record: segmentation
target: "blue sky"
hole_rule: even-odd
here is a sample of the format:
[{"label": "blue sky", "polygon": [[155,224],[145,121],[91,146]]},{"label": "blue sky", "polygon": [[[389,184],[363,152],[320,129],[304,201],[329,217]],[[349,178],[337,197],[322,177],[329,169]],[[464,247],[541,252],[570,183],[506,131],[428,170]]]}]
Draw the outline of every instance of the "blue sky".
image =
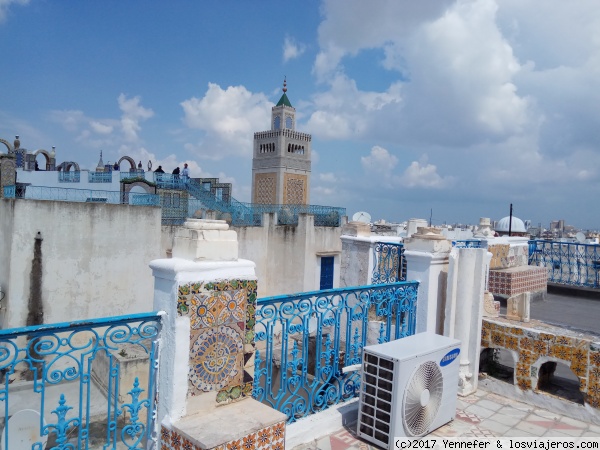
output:
[{"label": "blue sky", "polygon": [[313,134],[311,203],[346,207],[349,214],[365,209],[375,218],[399,221],[414,217],[428,218],[433,209],[433,223],[477,223],[480,216],[497,220],[507,215],[511,202],[518,217],[548,226],[550,220],[562,219],[580,228],[600,229],[600,213],[596,204],[600,194],[600,11],[597,0],[468,0],[424,2],[405,0],[326,0],[319,2],[231,1],[208,2],[0,0],[0,54],[4,63],[0,76],[0,137],[11,141],[19,133],[22,146],[31,150],[57,148],[57,162],[75,161],[85,168],[94,168],[101,149],[106,163],[125,155],[169,169],[188,161],[192,176],[218,177],[234,184],[233,196],[242,201],[250,201],[252,133],[269,129],[270,107],[279,100],[284,75],[288,78],[288,95],[298,114],[297,130]]}]

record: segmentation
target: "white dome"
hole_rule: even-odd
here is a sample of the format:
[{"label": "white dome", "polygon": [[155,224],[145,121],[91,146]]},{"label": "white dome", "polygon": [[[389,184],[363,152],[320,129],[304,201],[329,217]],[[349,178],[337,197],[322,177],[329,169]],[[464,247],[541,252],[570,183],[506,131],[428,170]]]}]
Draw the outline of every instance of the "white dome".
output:
[{"label": "white dome", "polygon": [[[512,225],[511,232],[525,233],[528,230],[526,230],[524,222],[520,219],[514,216],[512,218]],[[509,233],[510,216],[507,216],[498,221],[494,231]]]}]

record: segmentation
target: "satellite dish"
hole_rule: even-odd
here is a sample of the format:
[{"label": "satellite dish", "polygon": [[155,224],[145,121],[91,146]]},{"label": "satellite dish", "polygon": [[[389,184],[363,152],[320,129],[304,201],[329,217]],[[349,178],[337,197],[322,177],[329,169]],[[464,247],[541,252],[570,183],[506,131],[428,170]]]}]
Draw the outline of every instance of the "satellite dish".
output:
[{"label": "satellite dish", "polygon": [[371,221],[371,216],[369,213],[362,211],[358,211],[360,212],[356,212],[352,217],[352,220],[355,222],[370,223]]},{"label": "satellite dish", "polygon": [[577,232],[575,236],[575,239],[580,243],[585,243],[585,238],[586,240],[585,234],[582,232]]},{"label": "satellite dish", "polygon": [[26,409],[14,414],[8,421],[8,427],[3,430],[2,435],[2,443],[5,443],[5,435],[8,429],[9,443],[11,449],[19,449],[32,448],[34,444],[41,443],[41,448],[45,448],[48,436],[40,436],[40,413],[34,410]]}]

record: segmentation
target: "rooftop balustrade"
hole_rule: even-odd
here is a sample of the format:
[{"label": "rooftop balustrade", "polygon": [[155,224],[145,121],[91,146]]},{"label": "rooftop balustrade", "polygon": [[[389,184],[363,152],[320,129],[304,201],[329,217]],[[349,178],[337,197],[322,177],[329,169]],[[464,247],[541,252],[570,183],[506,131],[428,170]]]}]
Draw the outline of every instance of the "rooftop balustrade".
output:
[{"label": "rooftop balustrade", "polygon": [[88,172],[88,182],[91,183],[112,183],[112,172]]},{"label": "rooftop balustrade", "polygon": [[378,284],[402,281],[406,281],[406,261],[404,257],[404,245],[399,243],[376,242],[373,248],[374,256],[374,261],[372,277],[372,284]]},{"label": "rooftop balustrade", "polygon": [[[19,426],[27,432],[27,448],[44,449],[118,448],[129,449],[151,448],[155,433],[154,415],[156,407],[156,372],[161,325],[159,313],[147,313],[48,325],[40,325],[0,331],[0,419],[5,426],[7,418],[16,418],[20,413],[21,422]],[[1,447],[5,449],[24,448],[23,434],[16,434],[17,427],[4,426]]]},{"label": "rooftop balustrade", "polygon": [[536,240],[530,240],[529,245],[529,265],[542,266],[548,268],[548,281],[553,283],[596,288],[600,288],[600,245],[567,242]]},{"label": "rooftop balustrade", "polygon": [[18,198],[40,200],[62,201],[73,202],[108,203],[115,204],[128,204],[138,206],[159,206],[159,197],[157,194],[137,193],[131,192],[127,193],[101,190],[63,188],[40,186],[6,186],[4,189],[4,198]]},{"label": "rooftop balustrade", "polygon": [[255,340],[256,344],[254,382],[254,398],[288,415],[288,423],[359,396],[360,375],[356,372],[343,373],[342,368],[362,363],[362,350],[365,345],[382,343],[408,336],[415,333],[418,282],[412,281],[320,291],[258,299],[256,313]]},{"label": "rooftop balustrade", "polygon": [[59,182],[66,183],[79,183],[80,181],[80,171],[64,171],[64,170],[58,172],[58,176]]}]

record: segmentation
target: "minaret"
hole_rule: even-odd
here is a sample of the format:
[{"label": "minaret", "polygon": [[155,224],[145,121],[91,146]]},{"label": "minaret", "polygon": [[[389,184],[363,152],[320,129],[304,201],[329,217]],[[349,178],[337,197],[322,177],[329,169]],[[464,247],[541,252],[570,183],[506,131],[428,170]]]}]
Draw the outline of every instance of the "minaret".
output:
[{"label": "minaret", "polygon": [[100,158],[96,168],[96,172],[104,172],[105,170],[105,169],[102,156],[102,149],[100,152]]},{"label": "minaret", "polygon": [[278,103],[272,108],[271,131],[258,132],[254,134],[254,145],[252,175],[252,202],[263,204],[309,204],[309,196],[311,165],[311,135],[295,131],[296,119],[296,110],[291,104],[287,96],[287,84],[284,78],[283,93]]}]

